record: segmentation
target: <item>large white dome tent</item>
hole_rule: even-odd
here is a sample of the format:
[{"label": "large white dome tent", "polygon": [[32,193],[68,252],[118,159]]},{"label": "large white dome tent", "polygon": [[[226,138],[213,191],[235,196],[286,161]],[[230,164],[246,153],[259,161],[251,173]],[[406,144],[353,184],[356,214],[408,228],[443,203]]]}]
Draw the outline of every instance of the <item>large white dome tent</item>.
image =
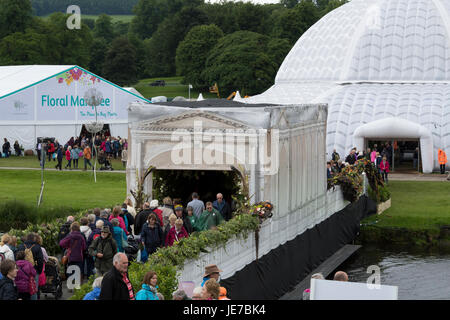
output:
[{"label": "large white dome tent", "polygon": [[[285,59],[278,72],[273,86],[261,94],[244,100],[248,103],[276,103],[287,104],[310,103],[325,103],[329,104],[327,127],[327,151],[330,156],[334,148],[342,155],[347,154],[352,147],[364,148],[364,139],[383,139],[400,138],[388,125],[374,134],[372,130],[358,130],[369,134],[364,137],[354,135],[357,129],[376,120],[395,118],[405,120],[397,122],[407,133],[409,127],[416,126],[421,133],[420,142],[424,173],[439,168],[436,151],[440,148],[450,153],[450,1],[442,0],[353,0],[326,15],[302,35]],[[433,139],[423,139],[424,135]]]},{"label": "large white dome tent", "polygon": [[15,139],[26,149],[35,149],[37,137],[55,137],[60,143],[64,144],[73,136],[79,136],[83,124],[95,121],[95,110],[86,104],[84,97],[85,92],[91,88],[96,88],[103,96],[102,104],[97,107],[98,120],[109,125],[110,131],[113,136],[128,137],[128,105],[132,102],[150,102],[133,89],[120,87],[76,65],[26,65],[22,66],[0,66],[0,139],[7,138],[13,146]]}]

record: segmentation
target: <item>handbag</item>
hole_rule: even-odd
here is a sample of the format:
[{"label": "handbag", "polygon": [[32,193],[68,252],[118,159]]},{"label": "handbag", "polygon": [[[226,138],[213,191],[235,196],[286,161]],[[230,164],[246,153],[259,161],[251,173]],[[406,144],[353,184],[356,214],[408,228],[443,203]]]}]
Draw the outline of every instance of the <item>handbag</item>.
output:
[{"label": "handbag", "polygon": [[38,283],[39,287],[41,287],[45,286],[45,285],[47,281],[45,273],[45,262],[43,265],[43,269],[41,275],[40,273]]},{"label": "handbag", "polygon": [[38,291],[34,277],[31,277],[30,275],[29,280],[28,287],[30,295],[33,295],[37,293]]}]

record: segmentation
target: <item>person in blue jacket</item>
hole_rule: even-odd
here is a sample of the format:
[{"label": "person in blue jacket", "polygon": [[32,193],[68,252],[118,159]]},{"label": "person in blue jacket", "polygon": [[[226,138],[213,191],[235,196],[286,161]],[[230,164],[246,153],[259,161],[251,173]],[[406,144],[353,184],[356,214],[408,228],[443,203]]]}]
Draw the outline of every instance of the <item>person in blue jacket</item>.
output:
[{"label": "person in blue jacket", "polygon": [[157,289],[158,289],[157,282],[157,276],[156,272],[152,271],[150,271],[145,274],[143,281],[142,289],[136,294],[136,300],[159,300]]},{"label": "person in blue jacket", "polygon": [[101,290],[101,285],[103,278],[104,277],[97,277],[94,281],[92,286],[93,288],[93,290],[89,292],[84,296],[83,300],[99,300],[99,298]]}]

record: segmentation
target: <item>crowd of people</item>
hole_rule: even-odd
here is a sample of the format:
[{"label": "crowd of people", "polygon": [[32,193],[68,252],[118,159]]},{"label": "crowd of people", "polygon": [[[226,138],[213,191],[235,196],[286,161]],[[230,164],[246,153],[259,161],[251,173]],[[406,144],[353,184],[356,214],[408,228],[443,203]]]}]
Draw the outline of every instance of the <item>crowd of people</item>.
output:
[{"label": "crowd of people", "polygon": [[52,160],[58,163],[54,166],[61,171],[64,158],[67,162],[63,169],[78,169],[80,159],[84,159],[84,170],[87,170],[88,166],[93,169],[91,161],[95,154],[95,150],[98,150],[98,161],[104,168],[111,169],[111,158],[115,159],[120,158],[124,167],[126,166],[128,145],[127,139],[102,135],[96,135],[95,140],[85,135],[77,137],[71,137],[68,142],[62,146],[57,140],[45,142],[38,142],[35,149],[37,153],[39,161],[41,162],[43,152],[44,150],[49,162]]},{"label": "crowd of people", "polygon": [[[380,146],[379,147],[376,143],[373,148],[367,148],[367,150],[357,151],[356,147],[352,148],[349,154],[345,157],[344,161],[339,154],[334,148],[331,158],[331,160],[327,161],[327,178],[329,179],[342,171],[342,169],[349,165],[354,165],[359,159],[366,159],[373,163],[382,177],[384,182],[388,183],[388,174],[390,171],[392,160],[392,145],[388,142]],[[418,158],[418,150],[416,150],[417,156]],[[413,158],[416,159],[416,153]]]},{"label": "crowd of people", "polygon": [[[217,228],[219,224],[232,218],[232,210],[221,193],[217,194],[217,201],[204,203],[195,192],[185,208],[179,199],[164,198],[161,207],[156,199],[145,203],[138,213],[128,197],[121,206],[115,206],[112,210],[96,208],[77,222],[73,216],[67,217],[66,221],[60,228],[58,239],[62,256],[61,263],[66,273],[69,266],[78,266],[84,281],[94,274],[96,278],[92,291],[84,299],[117,299],[158,300],[162,299],[157,290],[157,276],[154,272],[145,274],[141,291],[135,292],[126,274],[129,261],[135,259],[143,263],[147,261],[149,255],[162,247],[171,246],[180,239],[189,237],[193,232]],[[31,233],[22,239],[22,244],[17,247],[17,239],[7,234],[2,236],[0,246],[0,265],[2,277],[0,281],[0,300],[10,299],[35,300],[39,297],[38,292],[45,274],[45,266],[50,258],[42,244],[42,238],[36,233]],[[202,284],[203,290],[194,292],[192,299],[218,299],[222,291],[222,298],[226,298],[225,288],[220,288],[216,282],[220,270],[215,266],[207,266]],[[142,244],[136,256],[128,251],[130,241]],[[174,299],[187,299],[187,295],[181,289],[174,292]]]}]

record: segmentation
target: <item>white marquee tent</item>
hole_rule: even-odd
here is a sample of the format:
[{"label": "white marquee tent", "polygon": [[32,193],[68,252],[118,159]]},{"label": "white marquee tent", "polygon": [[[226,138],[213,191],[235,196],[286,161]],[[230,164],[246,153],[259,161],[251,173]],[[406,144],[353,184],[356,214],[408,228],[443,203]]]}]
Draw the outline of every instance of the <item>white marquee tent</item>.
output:
[{"label": "white marquee tent", "polygon": [[26,149],[34,149],[37,137],[55,137],[60,143],[64,144],[73,136],[79,136],[83,124],[95,121],[95,110],[86,104],[84,97],[85,92],[91,88],[96,88],[104,96],[101,105],[97,107],[98,120],[110,126],[112,136],[128,137],[128,105],[133,102],[151,102],[146,99],[133,88],[122,88],[76,65],[31,65],[29,66],[0,66],[0,139],[7,138],[13,146],[15,139]]},{"label": "white marquee tent", "polygon": [[[450,154],[450,0],[353,0],[326,15],[302,35],[285,59],[278,72],[273,86],[263,93],[243,100],[247,103],[297,104],[302,103],[327,103],[329,107],[327,126],[327,151],[330,157],[334,148],[343,156],[354,146],[362,150],[365,138],[394,139],[403,137],[420,139],[423,172],[430,172],[438,167],[437,152],[439,148]],[[375,121],[378,127],[362,130],[364,125]],[[395,122],[388,118],[394,118],[404,120]],[[399,135],[407,132],[411,136]],[[364,132],[371,135],[361,136]]]}]

